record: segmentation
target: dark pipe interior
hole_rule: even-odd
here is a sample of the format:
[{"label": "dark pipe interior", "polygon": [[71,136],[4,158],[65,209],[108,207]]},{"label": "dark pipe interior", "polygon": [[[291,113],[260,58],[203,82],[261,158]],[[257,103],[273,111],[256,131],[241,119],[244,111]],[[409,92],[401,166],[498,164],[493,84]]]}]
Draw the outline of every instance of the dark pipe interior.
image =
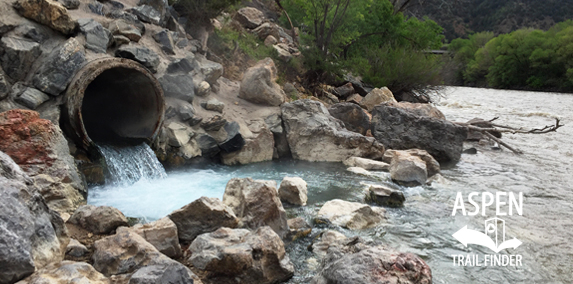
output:
[{"label": "dark pipe interior", "polygon": [[87,133],[94,142],[112,143],[117,144],[137,140],[143,140],[153,135],[154,129],[161,115],[154,87],[150,79],[143,74],[132,69],[117,67],[105,71],[93,80],[85,90],[82,105],[82,118]]}]

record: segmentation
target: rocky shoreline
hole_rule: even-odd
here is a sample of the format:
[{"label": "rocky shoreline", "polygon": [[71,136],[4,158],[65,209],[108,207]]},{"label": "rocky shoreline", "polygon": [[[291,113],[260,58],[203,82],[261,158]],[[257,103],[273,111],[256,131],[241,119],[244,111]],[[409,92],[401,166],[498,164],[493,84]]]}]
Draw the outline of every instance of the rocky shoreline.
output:
[{"label": "rocky shoreline", "polygon": [[[354,173],[369,176],[374,171],[389,171],[392,181],[405,186],[423,185],[439,178],[440,163],[456,163],[460,158],[468,129],[447,121],[441,112],[430,104],[397,102],[388,88],[369,89],[353,79],[337,87],[325,86],[321,94],[298,100],[299,91],[293,84],[277,85],[277,68],[271,57],[261,60],[246,70],[240,82],[224,78],[225,67],[207,52],[205,44],[189,35],[184,20],[162,0],[122,1],[96,1],[8,0],[0,5],[0,54],[0,231],[0,283],[281,283],[292,277],[296,270],[285,251],[285,243],[314,234],[315,238],[309,248],[320,262],[312,283],[432,283],[430,267],[418,256],[391,250],[382,244],[346,237],[334,231],[312,232],[322,223],[358,231],[385,223],[385,207],[401,207],[406,199],[401,191],[377,185],[366,185],[365,198],[372,205],[335,199],[324,204],[310,225],[300,218],[288,219],[282,202],[295,206],[306,206],[308,185],[299,177],[285,177],[279,186],[273,181],[234,178],[229,181],[221,199],[202,197],[161,219],[147,224],[135,224],[113,207],[85,205],[88,185],[105,183],[104,169],[93,150],[93,138],[101,134],[90,131],[90,113],[83,108],[77,114],[77,91],[69,91],[82,73],[86,78],[84,99],[88,101],[92,88],[110,87],[106,91],[116,94],[115,81],[100,84],[98,80],[116,80],[107,71],[119,72],[115,66],[95,75],[85,75],[90,64],[110,60],[121,66],[139,66],[115,75],[126,76],[122,88],[134,84],[141,84],[134,93],[160,85],[158,97],[132,98],[128,101],[160,101],[153,131],[130,117],[113,125],[94,124],[112,129],[119,138],[142,139],[150,143],[158,158],[167,167],[174,168],[189,164],[215,160],[227,165],[239,165],[286,158],[316,162],[342,162]],[[243,8],[231,19],[276,49],[280,61],[300,55],[289,32],[265,18],[264,13],[253,8]],[[121,101],[96,101],[103,107],[116,104],[127,113],[140,113],[141,109],[132,110]],[[103,123],[119,113],[97,113]],[[70,113],[84,119],[84,125],[71,118]]]}]

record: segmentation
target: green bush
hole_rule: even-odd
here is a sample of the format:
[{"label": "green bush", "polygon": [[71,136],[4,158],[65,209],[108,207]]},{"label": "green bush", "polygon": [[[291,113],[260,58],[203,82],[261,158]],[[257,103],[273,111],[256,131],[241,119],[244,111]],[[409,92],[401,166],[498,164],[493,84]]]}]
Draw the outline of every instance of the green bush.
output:
[{"label": "green bush", "polygon": [[169,0],[169,4],[173,6],[178,12],[187,17],[190,21],[198,23],[209,23],[210,19],[215,17],[219,15],[223,10],[241,1],[238,0]]}]

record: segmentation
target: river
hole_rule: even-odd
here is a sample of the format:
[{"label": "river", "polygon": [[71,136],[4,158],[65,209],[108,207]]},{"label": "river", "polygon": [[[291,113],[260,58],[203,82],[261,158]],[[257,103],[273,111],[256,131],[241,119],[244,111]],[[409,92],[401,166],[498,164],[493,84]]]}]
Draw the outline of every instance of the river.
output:
[{"label": "river", "polygon": [[[408,198],[403,208],[387,208],[388,222],[375,228],[357,232],[334,228],[349,236],[356,235],[375,240],[395,249],[420,255],[432,269],[434,283],[569,283],[573,277],[573,205],[572,183],[573,179],[573,123],[573,96],[568,94],[543,93],[454,87],[443,89],[437,105],[449,120],[464,122],[475,117],[486,119],[498,117],[497,123],[526,128],[538,127],[554,123],[554,117],[560,118],[565,125],[556,132],[541,135],[505,134],[503,140],[523,151],[524,155],[517,155],[507,150],[494,150],[487,146],[475,146],[479,152],[475,155],[464,154],[460,162],[441,171],[445,181],[428,186],[408,188],[400,187]],[[115,206],[128,216],[142,218],[149,221],[160,218],[203,195],[221,198],[228,180],[234,177],[252,177],[256,179],[271,179],[280,182],[284,176],[300,176],[309,183],[309,199],[307,207],[286,207],[289,217],[302,216],[310,222],[324,202],[336,198],[361,202],[365,194],[360,182],[391,184],[386,173],[380,173],[378,179],[367,178],[348,173],[341,164],[300,162],[287,160],[236,167],[208,165],[169,172],[167,178],[158,180],[142,180],[131,186],[103,186],[91,188],[88,199],[89,204]],[[498,192],[523,193],[523,215],[504,216],[506,238],[517,238],[523,243],[518,248],[501,251],[500,255],[521,255],[523,267],[488,267],[454,266],[452,255],[477,255],[481,258],[494,253],[486,248],[470,244],[466,248],[451,235],[463,227],[483,231],[485,220],[495,216],[495,210],[489,210],[487,216],[451,216],[458,191],[465,197],[471,192]],[[305,238],[287,245],[287,250],[296,267],[295,277],[288,283],[308,283],[315,272],[316,265],[312,253],[305,250],[311,240]]]}]

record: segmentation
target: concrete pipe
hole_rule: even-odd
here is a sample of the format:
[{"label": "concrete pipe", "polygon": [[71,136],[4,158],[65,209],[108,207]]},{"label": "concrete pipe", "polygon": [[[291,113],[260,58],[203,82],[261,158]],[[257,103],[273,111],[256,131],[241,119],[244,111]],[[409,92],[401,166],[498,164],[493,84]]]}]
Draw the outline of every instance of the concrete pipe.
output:
[{"label": "concrete pipe", "polygon": [[77,72],[67,89],[65,97],[65,112],[63,119],[70,136],[75,139],[79,146],[87,150],[93,146],[94,142],[119,144],[135,140],[151,142],[155,139],[163,122],[165,105],[162,88],[159,83],[151,73],[137,62],[128,59],[116,58],[103,58],[88,62],[84,67]]}]

